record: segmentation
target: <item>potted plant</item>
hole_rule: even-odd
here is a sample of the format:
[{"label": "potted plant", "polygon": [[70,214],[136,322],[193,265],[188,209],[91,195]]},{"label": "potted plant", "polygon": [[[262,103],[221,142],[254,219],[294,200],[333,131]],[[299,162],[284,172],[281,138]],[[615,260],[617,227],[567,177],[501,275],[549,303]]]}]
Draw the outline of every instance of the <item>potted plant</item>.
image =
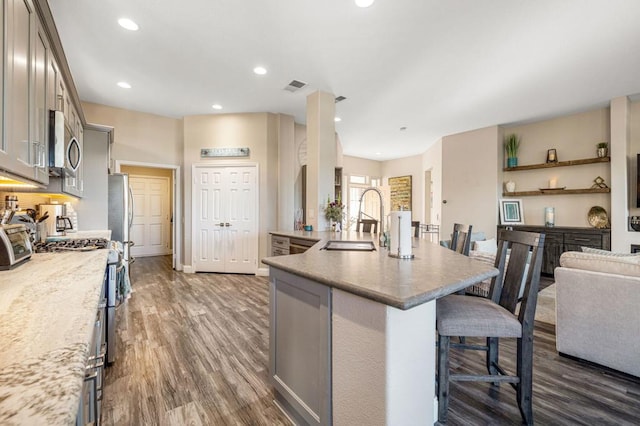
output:
[{"label": "potted plant", "polygon": [[599,158],[603,158],[608,156],[608,143],[606,142],[602,142],[597,144],[597,157]]},{"label": "potted plant", "polygon": [[519,136],[515,134],[511,134],[506,136],[504,140],[504,146],[507,156],[507,167],[517,167],[517,152],[519,148],[521,140]]}]

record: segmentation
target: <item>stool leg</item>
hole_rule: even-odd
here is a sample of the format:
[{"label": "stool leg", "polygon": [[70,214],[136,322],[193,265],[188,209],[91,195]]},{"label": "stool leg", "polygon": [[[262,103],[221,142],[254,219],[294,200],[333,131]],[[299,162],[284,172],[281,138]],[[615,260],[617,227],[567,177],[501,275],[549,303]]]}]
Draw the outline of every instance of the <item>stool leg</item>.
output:
[{"label": "stool leg", "polygon": [[[486,365],[489,375],[499,375],[498,369],[494,366],[498,365],[499,359],[499,339],[494,337],[488,337],[486,341],[487,346]],[[499,382],[493,382],[493,385],[499,385]]]},{"label": "stool leg", "polygon": [[438,385],[438,421],[441,423],[446,423],[447,419],[449,388],[449,359],[450,337],[438,335],[438,355],[437,359],[438,369],[438,377],[437,381]]}]

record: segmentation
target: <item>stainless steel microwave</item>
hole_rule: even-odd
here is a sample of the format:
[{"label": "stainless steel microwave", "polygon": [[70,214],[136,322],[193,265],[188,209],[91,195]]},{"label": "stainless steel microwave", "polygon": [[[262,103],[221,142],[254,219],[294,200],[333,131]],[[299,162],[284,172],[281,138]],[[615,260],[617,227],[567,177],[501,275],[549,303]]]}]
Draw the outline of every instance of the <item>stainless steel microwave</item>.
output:
[{"label": "stainless steel microwave", "polygon": [[50,110],[49,119],[49,144],[48,148],[49,156],[49,174],[55,176],[75,176],[81,161],[82,154],[80,144],[65,121],[64,115],[62,111]]},{"label": "stainless steel microwave", "polygon": [[29,259],[33,253],[26,226],[23,224],[16,224],[12,225],[0,225],[0,270],[8,270]]}]

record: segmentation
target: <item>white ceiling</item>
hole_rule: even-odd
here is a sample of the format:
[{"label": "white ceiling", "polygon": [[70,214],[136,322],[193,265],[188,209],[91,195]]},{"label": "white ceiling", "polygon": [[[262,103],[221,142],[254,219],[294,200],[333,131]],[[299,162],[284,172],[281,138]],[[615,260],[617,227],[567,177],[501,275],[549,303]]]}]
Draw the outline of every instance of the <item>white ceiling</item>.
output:
[{"label": "white ceiling", "polygon": [[[306,95],[318,89],[348,98],[335,106],[341,121],[335,124],[346,155],[382,160],[419,154],[443,136],[486,126],[536,120],[605,105],[614,97],[640,93],[640,0],[377,0],[371,8],[361,10],[350,0],[49,0],[51,8],[81,100],[172,117],[243,112],[268,112],[292,114],[297,122],[304,123]],[[129,17],[141,26],[138,32],[126,31],[116,23],[120,17]],[[310,84],[294,94],[283,89],[294,78]],[[258,76],[251,71],[257,64],[268,68],[268,75]],[[129,81],[132,89],[117,88],[117,81]],[[220,112],[210,108],[215,102],[224,106]]]}]

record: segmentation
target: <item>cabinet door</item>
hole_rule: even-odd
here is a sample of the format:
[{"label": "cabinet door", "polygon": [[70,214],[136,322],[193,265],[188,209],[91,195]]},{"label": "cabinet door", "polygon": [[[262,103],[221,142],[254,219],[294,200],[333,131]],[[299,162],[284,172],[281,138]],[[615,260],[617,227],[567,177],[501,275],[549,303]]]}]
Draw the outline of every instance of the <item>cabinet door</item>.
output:
[{"label": "cabinet door", "polygon": [[48,112],[49,108],[48,89],[49,82],[47,73],[50,52],[48,42],[44,30],[38,21],[34,47],[33,64],[33,83],[32,136],[31,151],[35,174],[35,179],[41,183],[48,184],[49,179],[48,170]]},{"label": "cabinet door", "polygon": [[549,274],[553,275],[555,268],[559,266],[559,258],[563,251],[563,234],[561,233],[546,232],[543,255],[543,259],[541,272],[545,274]]},{"label": "cabinet door", "polygon": [[34,171],[31,152],[30,133],[30,125],[31,105],[30,90],[32,74],[31,69],[33,58],[33,39],[35,35],[35,12],[31,0],[10,0],[5,2],[5,21],[7,26],[5,50],[6,54],[5,79],[5,144],[4,148],[7,155],[2,165],[9,170],[19,175],[32,179],[34,175]]}]

